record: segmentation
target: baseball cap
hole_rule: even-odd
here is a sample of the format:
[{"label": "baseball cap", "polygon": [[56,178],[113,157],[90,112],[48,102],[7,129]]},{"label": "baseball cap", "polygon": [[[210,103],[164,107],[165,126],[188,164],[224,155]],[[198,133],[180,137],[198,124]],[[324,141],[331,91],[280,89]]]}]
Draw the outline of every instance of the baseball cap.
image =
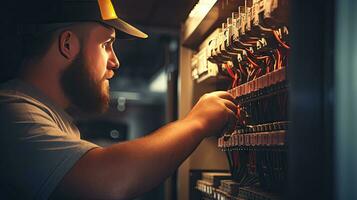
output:
[{"label": "baseball cap", "polygon": [[123,20],[119,18],[111,1],[112,0],[46,0],[48,1],[39,0],[25,1],[21,4],[17,4],[14,9],[15,11],[15,18],[25,24],[53,24],[93,21],[101,23],[114,28],[117,32],[117,38],[147,38],[148,35]]}]

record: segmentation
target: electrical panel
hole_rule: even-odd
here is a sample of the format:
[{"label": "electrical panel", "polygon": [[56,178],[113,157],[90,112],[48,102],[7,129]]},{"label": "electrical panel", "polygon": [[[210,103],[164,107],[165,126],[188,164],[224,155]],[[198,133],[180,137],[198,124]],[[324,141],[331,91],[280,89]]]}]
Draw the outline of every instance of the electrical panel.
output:
[{"label": "electrical panel", "polygon": [[227,158],[229,168],[229,172],[206,172],[202,170],[200,177],[192,186],[198,191],[203,199],[211,199],[224,200],[228,199],[267,200],[283,199],[287,178],[287,137],[289,124],[288,113],[288,94],[289,87],[287,73],[288,58],[290,49],[289,40],[289,0],[232,0],[214,1],[210,4],[201,0],[197,5],[201,2],[206,6],[207,11],[192,28],[188,20],[184,27],[189,31],[183,33],[183,46],[192,50],[192,56],[184,58],[190,59],[191,67],[191,78],[195,84],[203,85],[207,83],[217,82],[224,83],[225,89],[233,95],[238,104],[237,121],[234,131],[223,133],[218,139],[215,147],[224,152]]}]

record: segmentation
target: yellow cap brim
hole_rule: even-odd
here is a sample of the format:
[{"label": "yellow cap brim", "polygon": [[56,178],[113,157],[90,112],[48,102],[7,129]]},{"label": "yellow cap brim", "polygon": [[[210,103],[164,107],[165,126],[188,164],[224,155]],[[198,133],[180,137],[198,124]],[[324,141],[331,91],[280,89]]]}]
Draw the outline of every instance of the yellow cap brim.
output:
[{"label": "yellow cap brim", "polygon": [[116,37],[121,38],[129,38],[133,36],[139,38],[146,38],[149,36],[126,22],[119,18],[118,18],[111,0],[98,0],[99,9],[101,14],[102,22],[120,31],[116,34],[119,35]]},{"label": "yellow cap brim", "polygon": [[[126,38],[124,39],[131,38],[141,38],[143,39],[148,38],[148,35],[123,20],[119,18],[115,18],[117,19],[104,20],[100,21],[103,23],[110,26],[119,31],[117,34],[118,36],[116,37],[121,38]],[[125,34],[122,34],[123,33]]]}]

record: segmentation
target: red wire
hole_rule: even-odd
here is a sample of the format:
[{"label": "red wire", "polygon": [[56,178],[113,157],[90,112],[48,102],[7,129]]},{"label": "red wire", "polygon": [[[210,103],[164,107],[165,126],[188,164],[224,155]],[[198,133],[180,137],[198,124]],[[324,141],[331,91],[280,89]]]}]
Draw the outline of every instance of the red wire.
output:
[{"label": "red wire", "polygon": [[257,41],[258,40],[249,40],[244,42],[246,44],[248,44],[255,45]]},{"label": "red wire", "polygon": [[277,40],[284,48],[289,49],[290,49],[290,46],[289,46],[282,41],[279,37],[276,31],[273,31],[273,34]]},{"label": "red wire", "polygon": [[232,85],[231,87],[234,88],[236,86],[238,77],[236,72],[235,74],[231,68],[230,68],[228,64],[224,64],[224,65],[226,68],[228,73],[233,80]]},{"label": "red wire", "polygon": [[281,61],[281,54],[279,50],[277,50],[277,63],[278,61],[277,69],[280,69],[282,64]]},{"label": "red wire", "polygon": [[272,68],[272,63],[273,63],[271,59],[271,57],[269,57],[267,61],[267,69],[266,73],[267,73],[271,72]]},{"label": "red wire", "polygon": [[269,57],[270,56],[258,56],[255,58],[259,59],[263,59],[267,60]]},{"label": "red wire", "polygon": [[247,56],[248,61],[255,67],[257,68],[260,66],[257,64]]},{"label": "red wire", "polygon": [[243,68],[242,64],[240,63],[239,62],[239,67],[241,72],[247,76],[247,73],[244,72],[246,72]]},{"label": "red wire", "polygon": [[270,57],[268,56],[258,56],[257,59],[261,60],[265,60],[264,61],[266,68],[266,73],[269,73],[270,71],[270,69],[269,62],[270,64],[269,60],[270,62]]},{"label": "red wire", "polygon": [[225,65],[228,73],[231,77],[232,78],[234,79],[235,77],[235,75],[231,68],[226,64]]},{"label": "red wire", "polygon": [[257,70],[259,71],[257,72],[255,77],[257,77],[255,78],[259,77],[263,75],[262,70],[261,68]]},{"label": "red wire", "polygon": [[233,83],[232,84],[232,88],[236,87],[238,78],[238,74],[236,72]]}]

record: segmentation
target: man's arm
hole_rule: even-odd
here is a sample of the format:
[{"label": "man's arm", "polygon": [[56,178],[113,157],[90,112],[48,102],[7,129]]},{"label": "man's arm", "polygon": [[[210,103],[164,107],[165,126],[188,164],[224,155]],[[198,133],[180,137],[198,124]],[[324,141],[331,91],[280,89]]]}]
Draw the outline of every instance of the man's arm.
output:
[{"label": "man's arm", "polygon": [[160,183],[176,169],[189,155],[199,144],[205,137],[216,134],[224,129],[229,123],[234,121],[236,108],[231,95],[225,92],[215,92],[203,96],[188,115],[184,119],[169,124],[161,128],[148,136],[135,140],[114,145],[107,148],[95,148],[86,153],[66,175],[54,193],[53,197],[61,196],[79,198],[110,199],[125,199],[132,198],[151,189]]}]

